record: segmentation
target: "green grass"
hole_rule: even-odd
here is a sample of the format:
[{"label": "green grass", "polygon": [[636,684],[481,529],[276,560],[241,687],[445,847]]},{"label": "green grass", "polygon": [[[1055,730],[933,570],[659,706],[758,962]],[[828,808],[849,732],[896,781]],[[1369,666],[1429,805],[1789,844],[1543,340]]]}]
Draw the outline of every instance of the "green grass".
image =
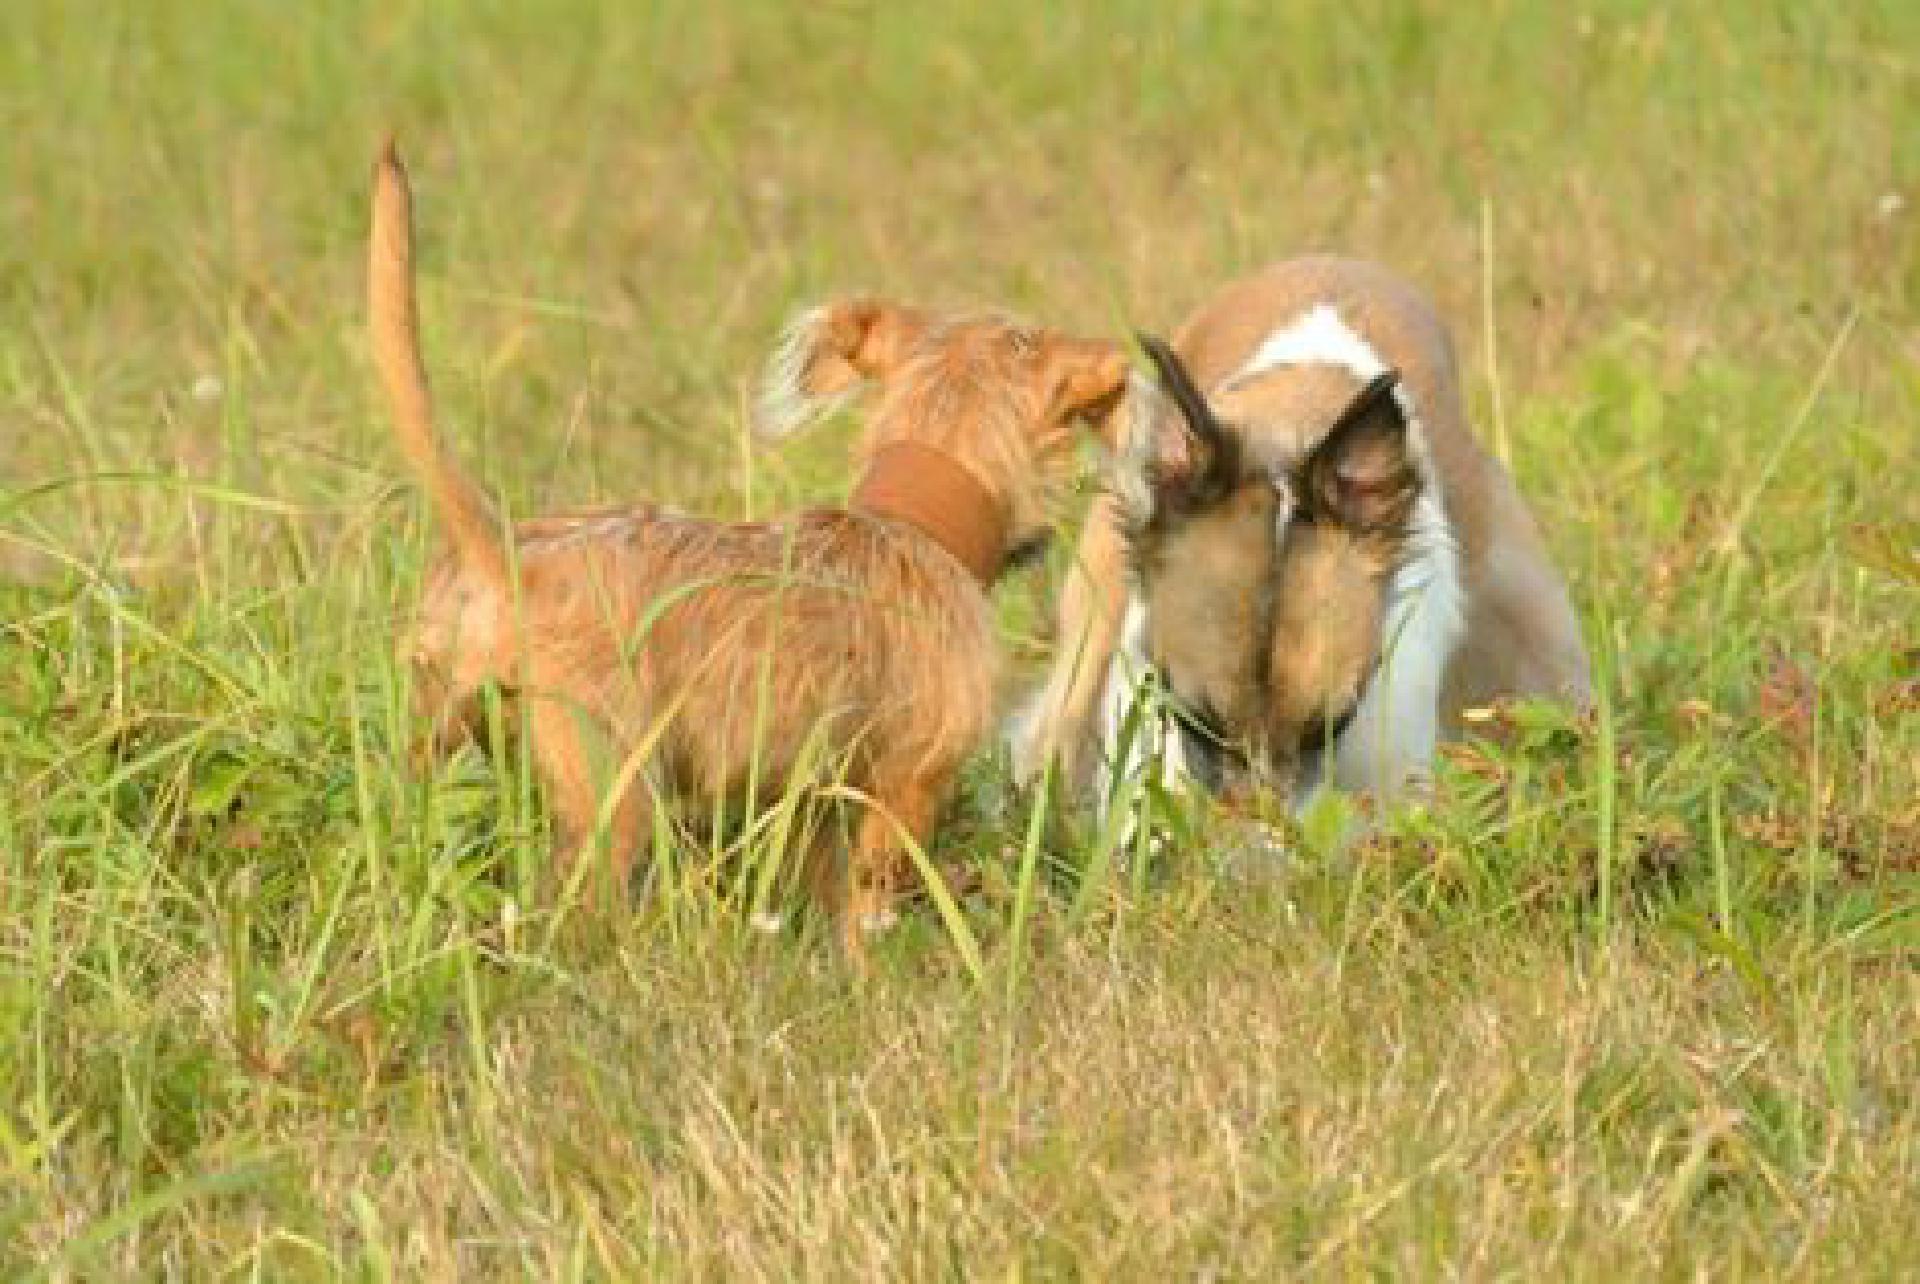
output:
[{"label": "green grass", "polygon": [[[1920,519],[1920,10],[1908,3],[1703,5],[1051,5],[125,4],[0,6],[0,1275],[72,1277],[1073,1277],[1911,1275],[1920,1259],[1920,716],[1915,715]],[[981,872],[953,924],[922,909],[854,984],[815,927],[757,935],[694,845],[626,920],[575,931],[541,902],[545,821],[521,763],[462,759],[431,781],[409,773],[391,643],[427,539],[370,388],[360,298],[368,163],[387,126],[403,134],[420,194],[428,357],[462,454],[521,511],[646,493],[726,516],[837,496],[848,423],[770,455],[745,447],[748,382],[789,307],[838,289],[1006,307],[1091,333],[1175,322],[1216,284],[1269,258],[1329,246],[1383,258],[1427,285],[1456,322],[1487,437],[1508,454],[1574,586],[1603,675],[1603,715],[1578,726],[1533,709],[1449,761],[1436,802],[1350,850],[1309,838],[1283,870],[1198,842],[1155,871],[1116,875],[1081,831],[1032,814],[984,757],[932,858]],[[1039,662],[1049,575],[1002,590],[1006,634],[1026,671]]]}]

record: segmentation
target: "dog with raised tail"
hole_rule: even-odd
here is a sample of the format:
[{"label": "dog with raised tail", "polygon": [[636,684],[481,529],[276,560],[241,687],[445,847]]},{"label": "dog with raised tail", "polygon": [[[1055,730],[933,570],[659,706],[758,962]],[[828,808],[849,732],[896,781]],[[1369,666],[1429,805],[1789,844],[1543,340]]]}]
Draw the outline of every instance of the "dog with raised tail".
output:
[{"label": "dog with raised tail", "polygon": [[[1366,262],[1318,256],[1280,263],[1226,287],[1199,309],[1155,359],[1159,377],[1132,382],[1108,486],[1092,505],[1058,607],[1057,651],[1046,683],[1011,733],[1016,773],[1032,778],[1052,759],[1081,784],[1141,769],[1144,753],[1208,784],[1223,759],[1250,759],[1303,806],[1323,782],[1390,798],[1427,776],[1438,741],[1461,730],[1466,712],[1504,697],[1547,696],[1584,707],[1590,696],[1586,649],[1566,589],[1510,476],[1471,433],[1449,332],[1424,297],[1385,268]],[[1142,745],[1120,744],[1144,674],[1179,712]]]},{"label": "dog with raised tail", "polygon": [[799,316],[770,363],[760,403],[762,428],[777,435],[874,385],[879,395],[856,451],[859,480],[846,507],[813,509],[768,522],[728,523],[680,516],[649,504],[506,523],[440,444],[419,349],[413,279],[411,193],[404,168],[390,144],[375,166],[369,297],[376,360],[400,444],[444,531],[448,550],[429,571],[408,647],[425,722],[440,747],[474,732],[479,694],[490,685],[523,704],[531,750],[570,858],[604,840],[614,887],[623,887],[662,803],[780,793],[821,746],[843,765],[844,793],[858,800],[850,847],[814,890],[831,901],[845,949],[857,960],[865,932],[891,921],[893,895],[910,874],[909,845],[928,842],[962,761],[990,734],[1000,658],[987,592],[1017,551],[1042,536],[1074,462],[1073,432],[1084,424],[1110,433],[1129,365],[1121,347],[987,317],[945,317],[873,298],[838,301]]}]

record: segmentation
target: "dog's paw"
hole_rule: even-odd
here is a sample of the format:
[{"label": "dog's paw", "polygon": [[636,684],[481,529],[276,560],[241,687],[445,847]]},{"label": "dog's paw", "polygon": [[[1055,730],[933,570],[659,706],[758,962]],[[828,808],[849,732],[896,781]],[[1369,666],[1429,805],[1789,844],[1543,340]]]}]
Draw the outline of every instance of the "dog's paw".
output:
[{"label": "dog's paw", "polygon": [[900,917],[892,907],[882,907],[859,914],[858,921],[859,930],[865,935],[874,936],[887,932],[897,925]]},{"label": "dog's paw", "polygon": [[1045,709],[1037,698],[1020,709],[1008,721],[1003,732],[1003,742],[1008,758],[1010,774],[1015,785],[1023,789],[1033,787],[1045,769],[1048,747],[1044,724]]}]

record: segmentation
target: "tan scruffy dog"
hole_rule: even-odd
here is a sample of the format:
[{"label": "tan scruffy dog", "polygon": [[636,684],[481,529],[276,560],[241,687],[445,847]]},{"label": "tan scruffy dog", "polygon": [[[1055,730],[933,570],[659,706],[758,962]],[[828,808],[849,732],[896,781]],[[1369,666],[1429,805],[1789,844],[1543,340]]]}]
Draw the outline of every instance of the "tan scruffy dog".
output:
[{"label": "tan scruffy dog", "polygon": [[761,404],[765,427],[783,432],[873,382],[880,394],[857,454],[860,478],[848,505],[761,523],[721,523],[676,515],[651,505],[535,519],[504,530],[488,500],[439,447],[417,343],[408,178],[390,146],[376,166],[369,275],[374,348],[402,447],[444,527],[452,552],[429,573],[410,656],[440,742],[471,727],[477,694],[490,683],[524,701],[532,749],[570,853],[593,840],[603,819],[617,887],[651,832],[650,810],[661,798],[741,798],[752,783],[775,794],[819,738],[845,759],[846,781],[863,800],[836,898],[844,945],[858,958],[863,931],[889,922],[892,896],[909,869],[906,843],[928,840],[959,766],[990,732],[1000,656],[986,592],[1019,547],[1045,534],[1048,510],[1071,465],[1075,422],[1105,424],[1124,387],[1128,360],[1117,344],[1077,339],[996,319],[946,319],[882,301],[844,300],[799,317],[770,366]]}]

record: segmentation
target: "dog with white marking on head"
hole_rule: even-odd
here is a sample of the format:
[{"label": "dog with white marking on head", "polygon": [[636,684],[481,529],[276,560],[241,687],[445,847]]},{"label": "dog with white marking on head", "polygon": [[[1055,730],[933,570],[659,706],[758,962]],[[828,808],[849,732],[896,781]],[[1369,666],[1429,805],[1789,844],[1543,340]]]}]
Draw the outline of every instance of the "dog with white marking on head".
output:
[{"label": "dog with white marking on head", "polygon": [[[1234,763],[1252,767],[1304,805],[1324,782],[1390,799],[1426,778],[1439,740],[1459,732],[1467,711],[1505,697],[1546,696],[1582,706],[1590,699],[1587,653],[1566,589],[1510,476],[1471,433],[1450,334],[1427,300],[1383,266],[1317,256],[1280,263],[1223,288],[1181,327],[1171,348],[1148,343],[1158,377],[1133,379],[1123,408],[1122,446],[1090,511],[1058,607],[1057,651],[1046,683],[1012,730],[1015,773],[1030,779],[1055,760],[1071,782],[1103,786],[1148,767],[1218,788]],[[1134,709],[1144,683],[1165,694],[1169,716],[1141,721]]]}]

